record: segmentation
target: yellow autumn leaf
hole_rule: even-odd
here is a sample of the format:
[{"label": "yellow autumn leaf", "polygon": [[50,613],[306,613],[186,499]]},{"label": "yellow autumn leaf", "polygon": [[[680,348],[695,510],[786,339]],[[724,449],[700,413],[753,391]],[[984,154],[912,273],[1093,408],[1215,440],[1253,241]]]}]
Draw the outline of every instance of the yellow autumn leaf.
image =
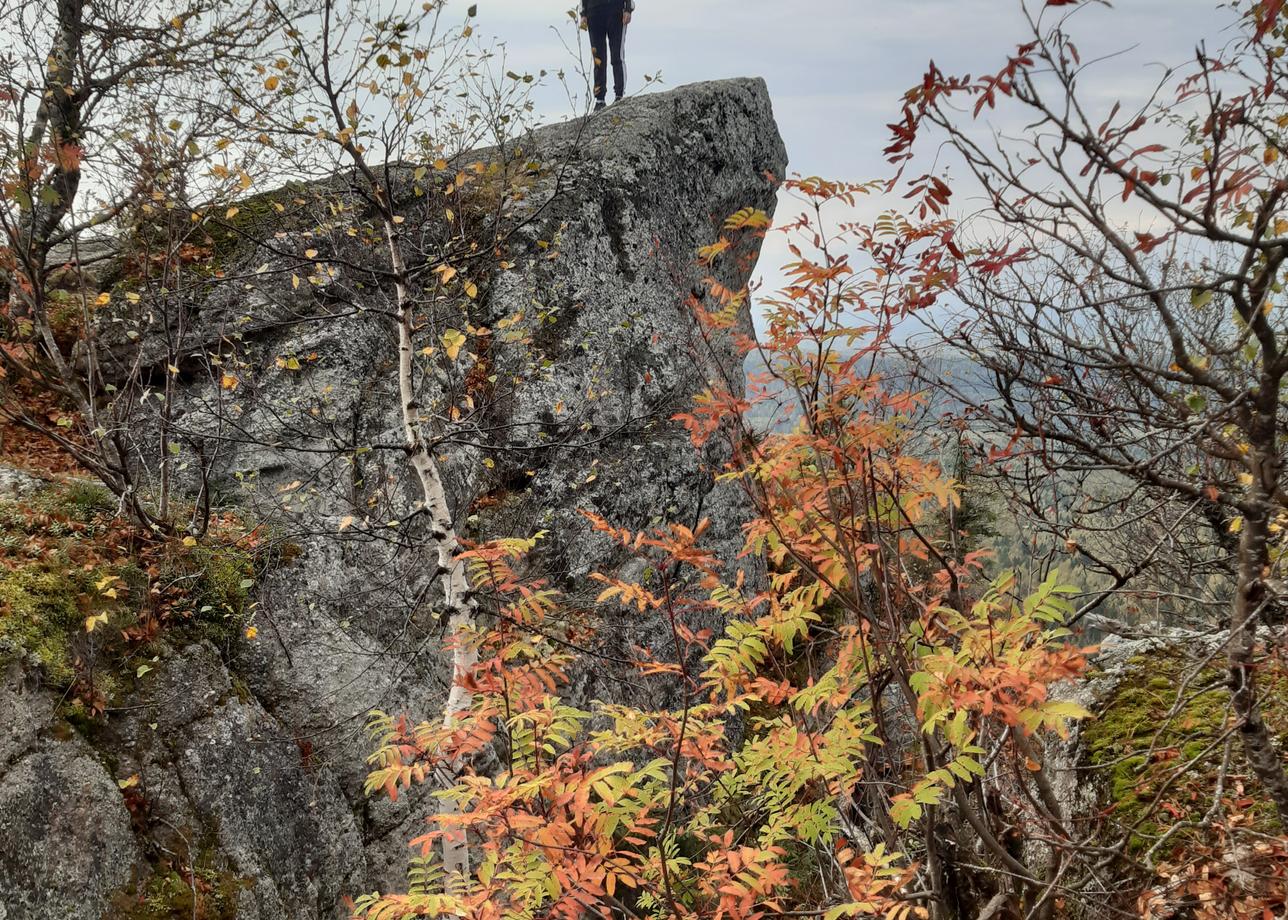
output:
[{"label": "yellow autumn leaf", "polygon": [[182,544],[187,547],[192,547],[197,545],[197,541],[195,537],[191,536],[185,536],[182,541]]},{"label": "yellow autumn leaf", "polygon": [[111,294],[107,292],[103,292],[96,297],[95,304],[98,306],[107,306],[111,301]]},{"label": "yellow autumn leaf", "polygon": [[305,258],[312,260],[317,257],[317,250],[313,249],[307,249],[304,254]]},{"label": "yellow autumn leaf", "polygon": [[341,519],[338,529],[339,532],[342,532],[352,525],[356,519],[351,515],[347,515]]},{"label": "yellow autumn leaf", "polygon": [[224,219],[231,220],[236,217],[239,212],[239,208],[234,206],[227,209]]},{"label": "yellow autumn leaf", "polygon": [[300,280],[298,275],[293,274],[291,281],[293,289],[298,289],[300,284]]},{"label": "yellow autumn leaf", "polygon": [[254,640],[257,636],[258,632],[257,627],[253,626],[248,626],[244,632],[245,638],[249,640]]},{"label": "yellow autumn leaf", "polygon": [[122,790],[127,790],[137,785],[140,781],[140,775],[136,773],[126,779],[117,781],[118,788]]},{"label": "yellow autumn leaf", "polygon": [[449,282],[459,273],[455,267],[448,265],[440,265],[434,270],[439,276],[441,283],[445,284]]},{"label": "yellow autumn leaf", "polygon": [[771,224],[771,220],[765,212],[759,209],[751,207],[746,207],[734,214],[725,221],[725,228],[731,230],[749,228],[755,229],[767,227]]},{"label": "yellow autumn leaf", "polygon": [[446,160],[442,158],[439,158],[434,161],[433,165],[436,170],[445,170],[448,168],[448,164]]},{"label": "yellow autumn leaf", "polygon": [[273,91],[278,87],[280,80],[278,76],[274,75],[267,78],[264,82],[264,88],[269,91]]},{"label": "yellow autumn leaf", "polygon": [[87,633],[92,633],[97,626],[104,624],[108,621],[109,615],[105,612],[93,616],[87,617],[84,622],[85,629]]},{"label": "yellow autumn leaf", "polygon": [[464,286],[464,290],[468,297],[472,299],[476,298],[478,294],[478,288],[473,282],[467,281]]},{"label": "yellow autumn leaf", "polygon": [[240,384],[239,378],[229,373],[224,373],[221,378],[221,386],[223,389],[231,391],[236,389]]},{"label": "yellow autumn leaf", "polygon": [[465,335],[459,331],[454,329],[449,329],[444,332],[440,338],[449,359],[455,361],[466,341]]}]

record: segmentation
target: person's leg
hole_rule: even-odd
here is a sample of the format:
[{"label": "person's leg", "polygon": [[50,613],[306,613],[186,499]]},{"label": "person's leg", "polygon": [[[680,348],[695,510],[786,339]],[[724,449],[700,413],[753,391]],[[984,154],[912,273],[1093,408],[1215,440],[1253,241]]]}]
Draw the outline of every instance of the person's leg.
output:
[{"label": "person's leg", "polygon": [[593,66],[594,96],[597,102],[604,102],[607,91],[607,67],[609,52],[609,34],[610,8],[600,6],[590,10],[587,19],[591,45],[594,59]]},{"label": "person's leg", "polygon": [[624,4],[610,4],[608,8],[611,12],[608,24],[608,39],[611,50],[615,97],[619,100],[624,96],[626,80],[626,71],[624,57],[624,47],[626,28],[624,21]]}]

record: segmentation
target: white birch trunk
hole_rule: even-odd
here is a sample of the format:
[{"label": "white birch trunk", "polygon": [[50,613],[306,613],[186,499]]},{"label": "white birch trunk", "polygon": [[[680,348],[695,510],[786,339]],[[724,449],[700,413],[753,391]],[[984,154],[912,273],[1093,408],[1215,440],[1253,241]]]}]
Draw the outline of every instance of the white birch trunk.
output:
[{"label": "white birch trunk", "polygon": [[[413,302],[405,280],[406,271],[395,226],[387,222],[385,228],[390,250],[392,267],[399,280],[396,284],[399,339],[399,394],[403,426],[410,460],[418,478],[425,510],[431,520],[431,534],[436,543],[437,570],[440,574],[445,608],[449,612],[448,629],[454,643],[452,685],[444,708],[443,725],[447,728],[473,705],[473,695],[462,683],[477,666],[477,652],[469,640],[475,621],[475,606],[463,562],[455,558],[459,546],[441,474],[421,434],[420,421],[416,414],[413,329]],[[458,841],[443,841],[443,863],[448,875],[448,890],[467,879],[470,871],[468,841],[463,838]],[[441,805],[442,813],[455,813],[455,805],[447,801]],[[452,772],[456,773],[462,764],[453,761]]]}]

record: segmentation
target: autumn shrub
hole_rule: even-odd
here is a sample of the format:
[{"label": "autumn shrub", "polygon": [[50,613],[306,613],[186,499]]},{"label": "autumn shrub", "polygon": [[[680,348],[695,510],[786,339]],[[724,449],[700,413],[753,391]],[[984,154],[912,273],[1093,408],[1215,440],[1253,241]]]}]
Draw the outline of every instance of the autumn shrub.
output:
[{"label": "autumn shrub", "polygon": [[[744,489],[751,508],[741,559],[721,559],[705,543],[706,522],[632,531],[590,514],[594,529],[639,561],[636,581],[596,574],[600,603],[663,624],[671,640],[665,658],[636,651],[635,681],[665,687],[676,708],[642,710],[627,700],[569,702],[568,675],[581,654],[594,666],[593,644],[567,642],[561,631],[570,618],[562,592],[525,568],[539,537],[502,540],[469,549],[460,556],[490,624],[463,634],[478,665],[457,680],[471,704],[441,724],[377,714],[368,790],[395,796],[412,783],[431,783],[443,804],[419,839],[408,892],[357,899],[354,916],[372,920],[417,916],[493,917],[584,916],[747,918],[778,915],[915,917],[970,916],[1011,904],[1036,916],[1052,916],[1051,880],[1064,870],[1077,843],[1052,795],[1044,746],[1084,711],[1052,693],[1053,685],[1081,674],[1086,656],[1063,629],[1071,591],[1054,577],[1025,591],[1012,575],[984,584],[977,555],[949,560],[929,531],[937,512],[959,501],[957,485],[915,448],[908,419],[920,396],[884,380],[871,364],[899,316],[932,305],[946,281],[935,269],[946,227],[891,216],[829,236],[824,213],[870,190],[816,179],[787,183],[813,213],[794,227],[788,288],[763,304],[769,323],[760,343],[739,337],[749,295],[708,280],[708,299],[696,312],[698,342],[760,351],[767,376],[745,395],[740,381],[714,380],[680,419],[699,449],[720,438],[730,461],[719,477]],[[767,216],[749,208],[729,218],[722,238],[699,254],[708,265],[734,251],[737,236],[766,232]],[[749,432],[745,418],[756,403],[770,403],[778,421],[767,435]],[[467,873],[447,868],[440,853],[468,851]],[[695,625],[722,622],[719,634]]]}]

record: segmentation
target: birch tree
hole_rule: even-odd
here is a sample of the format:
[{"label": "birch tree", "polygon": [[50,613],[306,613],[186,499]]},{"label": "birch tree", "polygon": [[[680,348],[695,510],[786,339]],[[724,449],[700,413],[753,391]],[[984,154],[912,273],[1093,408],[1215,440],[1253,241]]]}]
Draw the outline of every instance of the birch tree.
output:
[{"label": "birch tree", "polygon": [[[268,0],[276,39],[237,85],[241,134],[246,143],[266,143],[295,175],[334,177],[343,194],[356,200],[362,229],[348,228],[371,244],[361,266],[335,255],[307,250],[301,271],[326,273],[340,267],[365,280],[353,287],[351,307],[387,327],[397,354],[396,371],[402,453],[415,483],[415,497],[400,523],[421,526],[426,567],[438,585],[437,602],[451,639],[453,676],[441,719],[449,730],[473,704],[469,683],[477,662],[475,633],[480,607],[461,557],[461,534],[443,467],[448,443],[479,443],[487,437],[474,420],[481,409],[467,379],[483,365],[472,349],[468,314],[485,274],[508,269],[506,245],[516,231],[541,213],[542,202],[525,202],[526,185],[547,166],[528,160],[519,141],[530,122],[530,94],[540,77],[508,71],[502,55],[477,39],[473,6],[457,17],[455,8],[442,2],[347,5],[327,0],[309,6]],[[452,878],[469,874],[468,844],[463,840],[444,841],[442,862]],[[421,223],[428,207],[433,231],[408,222],[413,211]],[[461,764],[454,762],[437,777],[445,785]]]}]

